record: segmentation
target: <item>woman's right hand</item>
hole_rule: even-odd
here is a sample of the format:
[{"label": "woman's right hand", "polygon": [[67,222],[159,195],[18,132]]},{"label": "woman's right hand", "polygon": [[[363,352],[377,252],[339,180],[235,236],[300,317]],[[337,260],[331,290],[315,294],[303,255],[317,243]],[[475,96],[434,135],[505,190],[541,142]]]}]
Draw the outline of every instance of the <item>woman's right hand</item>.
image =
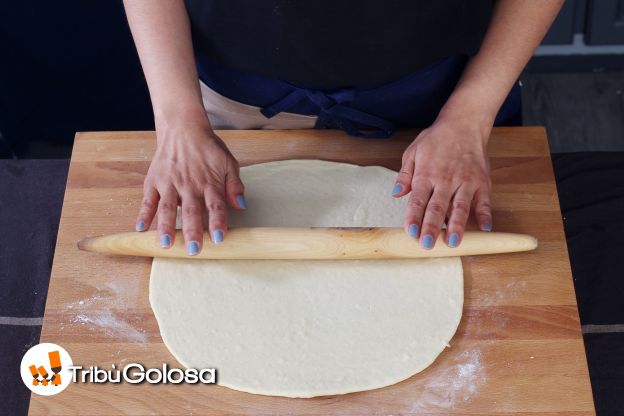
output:
[{"label": "woman's right hand", "polygon": [[157,218],[160,246],[164,248],[171,247],[175,237],[177,206],[181,205],[181,217],[183,225],[183,233],[188,255],[197,255],[202,249],[204,225],[203,219],[204,213],[208,213],[208,228],[212,241],[217,244],[223,241],[227,230],[227,204],[238,209],[245,209],[244,187],[239,176],[239,165],[224,143],[213,131],[204,114],[187,119],[177,118],[174,122],[157,124],[157,148],[144,182],[144,195],[136,224],[136,231],[145,231],[149,229],[153,219]]}]

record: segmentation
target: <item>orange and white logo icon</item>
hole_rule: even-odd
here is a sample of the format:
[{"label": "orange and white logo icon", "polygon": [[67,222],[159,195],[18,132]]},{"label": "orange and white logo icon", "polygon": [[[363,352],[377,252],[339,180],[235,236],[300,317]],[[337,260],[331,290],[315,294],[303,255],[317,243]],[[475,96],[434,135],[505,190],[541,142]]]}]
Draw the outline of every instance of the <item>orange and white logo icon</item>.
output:
[{"label": "orange and white logo icon", "polygon": [[72,373],[70,369],[73,365],[71,358],[65,349],[53,343],[43,343],[34,346],[27,351],[22,360],[20,368],[21,376],[24,383],[32,392],[41,395],[53,395],[61,392],[71,383]]}]

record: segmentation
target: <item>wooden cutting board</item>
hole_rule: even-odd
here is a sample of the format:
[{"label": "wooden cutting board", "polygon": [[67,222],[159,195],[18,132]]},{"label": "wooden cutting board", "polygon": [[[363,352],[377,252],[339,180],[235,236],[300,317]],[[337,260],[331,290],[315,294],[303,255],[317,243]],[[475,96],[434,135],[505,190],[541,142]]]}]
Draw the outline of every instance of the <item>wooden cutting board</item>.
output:
[{"label": "wooden cutting board", "polygon": [[[464,257],[465,289],[464,317],[451,344],[428,369],[397,385],[366,392],[310,399],[292,399],[258,396],[210,385],[72,384],[59,395],[47,397],[32,395],[29,413],[150,414],[370,414],[525,414],[590,415],[594,410],[585,354],[556,190],[545,131],[540,127],[494,128],[489,147],[492,169],[494,224],[495,230],[531,234],[539,238],[540,246],[535,252],[504,255]],[[75,364],[110,369],[113,362],[118,368],[135,361],[147,367],[179,366],[163,343],[147,298],[151,259],[110,257],[76,250],[76,241],[84,236],[132,230],[142,194],[142,183],[155,147],[154,132],[78,133],[73,151],[40,342],[54,342],[68,350]],[[402,132],[390,140],[359,140],[335,131],[223,131],[219,133],[243,166],[255,163],[289,158],[313,158],[399,169],[402,152],[417,132]]]}]

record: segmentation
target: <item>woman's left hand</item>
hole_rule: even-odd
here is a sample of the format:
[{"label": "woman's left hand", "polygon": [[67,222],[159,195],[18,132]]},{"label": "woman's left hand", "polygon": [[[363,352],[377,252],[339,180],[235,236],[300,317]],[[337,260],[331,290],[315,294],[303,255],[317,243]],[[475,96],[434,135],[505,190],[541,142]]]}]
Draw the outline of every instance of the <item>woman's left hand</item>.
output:
[{"label": "woman's left hand", "polygon": [[468,121],[446,119],[437,121],[430,127],[422,131],[405,151],[402,160],[402,167],[392,191],[393,197],[401,197],[409,193],[409,201],[404,224],[405,230],[411,238],[420,238],[421,247],[431,249],[435,244],[444,221],[448,218],[446,244],[450,247],[457,247],[461,242],[465,228],[472,206],[474,209],[479,227],[483,231],[492,231],[492,220],[490,199],[491,183],[486,148],[489,135],[491,129],[483,129]]}]

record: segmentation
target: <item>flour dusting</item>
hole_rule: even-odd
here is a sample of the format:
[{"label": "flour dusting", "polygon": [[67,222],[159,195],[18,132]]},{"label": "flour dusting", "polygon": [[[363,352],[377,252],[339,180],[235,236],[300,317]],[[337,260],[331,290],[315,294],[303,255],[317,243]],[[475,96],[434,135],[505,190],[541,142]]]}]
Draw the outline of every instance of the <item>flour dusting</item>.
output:
[{"label": "flour dusting", "polygon": [[87,305],[87,306],[107,299],[107,297],[97,293],[93,295],[84,299],[79,300],[69,303],[65,306],[69,309],[73,309],[75,308],[79,309]]},{"label": "flour dusting", "polygon": [[[66,308],[75,314],[71,322],[75,324],[90,325],[89,331],[101,330],[107,335],[115,338],[121,342],[130,342],[143,343],[147,342],[146,330],[135,328],[122,318],[115,315],[111,310],[117,308],[127,308],[128,304],[135,302],[140,293],[140,283],[135,279],[128,279],[123,281],[106,281],[103,286],[96,286],[93,293],[89,296],[66,304]],[[59,329],[65,330],[64,323]]]},{"label": "flour dusting", "polygon": [[527,285],[526,281],[518,279],[514,279],[505,285],[503,289],[494,292],[483,294],[482,306],[494,306],[503,304],[510,299],[514,299],[520,296],[525,290]]},{"label": "flour dusting", "polygon": [[442,369],[430,375],[424,386],[424,390],[421,394],[415,401],[415,407],[412,411],[424,410],[434,408],[443,408],[447,409],[455,407],[461,403],[470,400],[478,391],[485,381],[486,376],[485,369],[483,364],[480,350],[476,349],[464,351],[453,359],[450,366]]},{"label": "flour dusting", "polygon": [[108,310],[92,312],[89,315],[85,314],[80,314],[76,315],[73,321],[74,323],[87,324],[91,324],[98,327],[108,335],[116,338],[120,341],[127,341],[143,343],[147,342],[147,337],[144,330],[140,330],[133,327],[123,320],[116,317],[113,313]]}]

